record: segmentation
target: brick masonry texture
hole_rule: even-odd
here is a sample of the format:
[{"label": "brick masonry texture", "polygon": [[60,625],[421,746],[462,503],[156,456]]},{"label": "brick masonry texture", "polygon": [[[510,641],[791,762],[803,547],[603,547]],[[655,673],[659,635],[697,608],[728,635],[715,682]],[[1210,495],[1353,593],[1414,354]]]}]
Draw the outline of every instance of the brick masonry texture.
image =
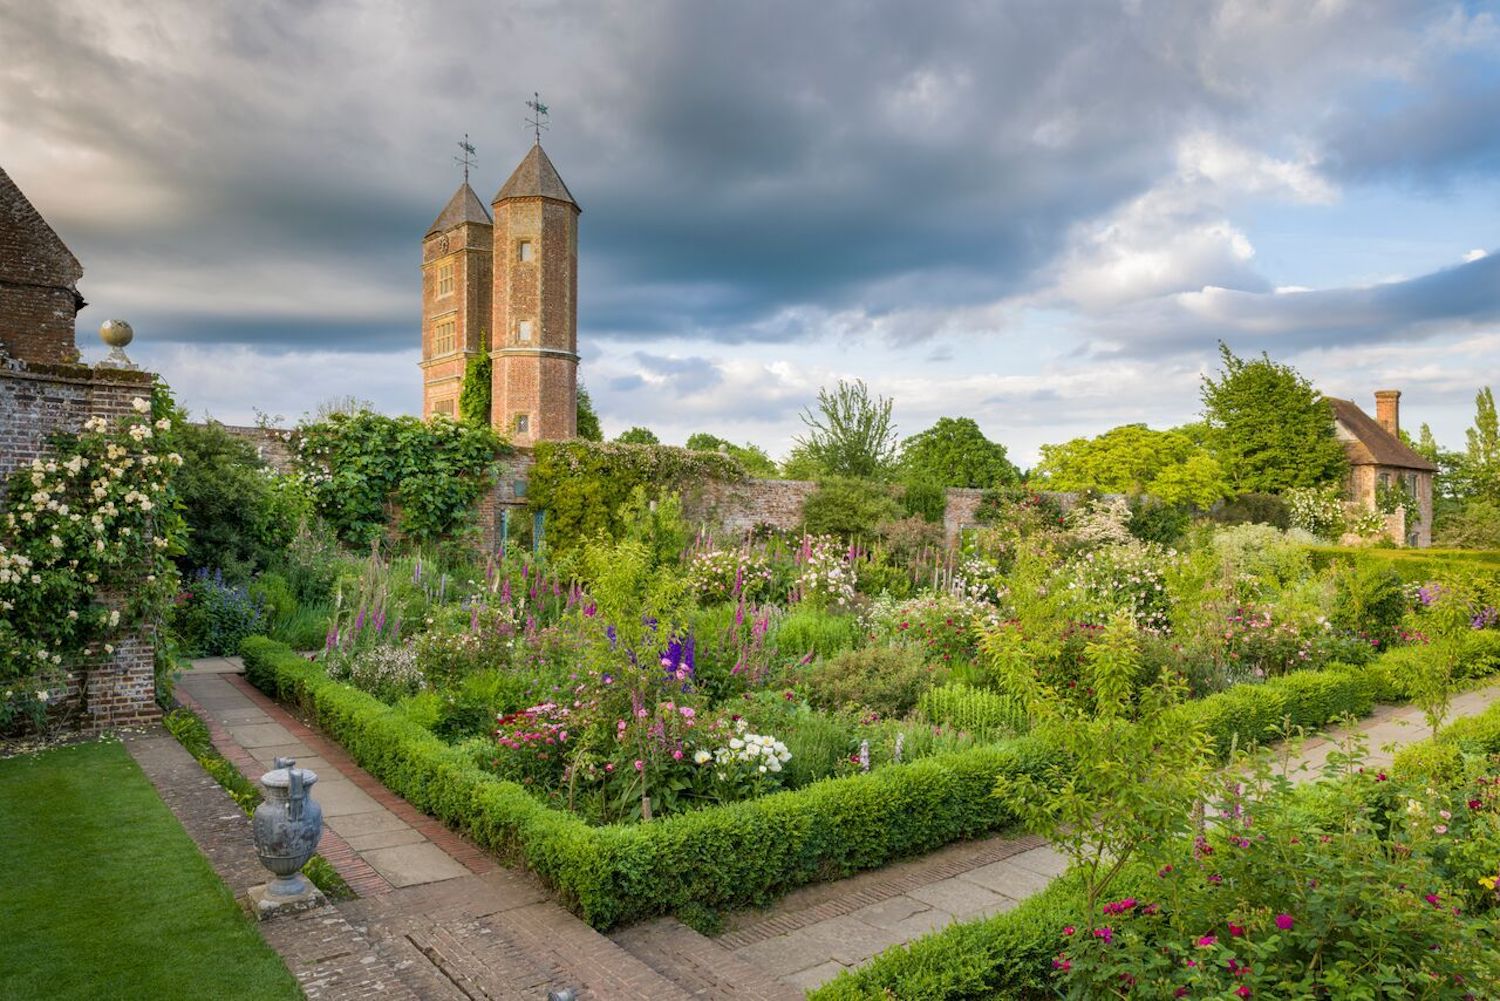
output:
[{"label": "brick masonry texture", "polygon": [[220,425],[226,432],[251,444],[256,450],[257,455],[275,472],[285,474],[292,472],[295,452],[295,432],[287,429],[252,426]]},{"label": "brick masonry texture", "polygon": [[75,287],[83,272],[81,265],[12,180],[0,168],[0,355],[35,362],[72,362],[77,356],[74,340],[74,320],[83,303]]}]

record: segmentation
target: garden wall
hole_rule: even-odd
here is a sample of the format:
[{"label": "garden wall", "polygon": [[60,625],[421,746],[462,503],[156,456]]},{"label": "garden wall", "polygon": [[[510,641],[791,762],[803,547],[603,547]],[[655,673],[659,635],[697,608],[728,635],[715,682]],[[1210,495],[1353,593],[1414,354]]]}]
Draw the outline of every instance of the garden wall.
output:
[{"label": "garden wall", "polygon": [[[9,358],[0,369],[0,477],[46,456],[49,436],[58,431],[78,432],[87,418],[96,415],[113,418],[132,412],[131,400],[139,397],[150,398],[154,373],[74,364],[26,363]],[[114,654],[74,665],[75,677],[57,711],[87,732],[148,722],[159,718],[160,710],[155,701],[153,638],[147,631],[115,643]],[[86,678],[86,689],[80,689],[79,677]]]}]

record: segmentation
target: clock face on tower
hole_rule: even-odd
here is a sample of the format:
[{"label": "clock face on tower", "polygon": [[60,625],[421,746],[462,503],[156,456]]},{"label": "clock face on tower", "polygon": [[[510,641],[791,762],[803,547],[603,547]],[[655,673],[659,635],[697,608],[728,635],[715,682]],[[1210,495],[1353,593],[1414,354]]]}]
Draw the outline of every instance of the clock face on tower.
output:
[{"label": "clock face on tower", "polygon": [[444,255],[448,253],[450,249],[450,241],[448,235],[442,235],[437,244],[437,250],[439,254]]}]

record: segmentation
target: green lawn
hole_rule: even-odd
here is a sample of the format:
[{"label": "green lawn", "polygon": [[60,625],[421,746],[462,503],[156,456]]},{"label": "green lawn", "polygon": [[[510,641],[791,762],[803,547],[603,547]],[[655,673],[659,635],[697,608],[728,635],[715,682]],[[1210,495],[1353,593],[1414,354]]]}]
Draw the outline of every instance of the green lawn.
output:
[{"label": "green lawn", "polygon": [[1350,558],[1384,563],[1394,568],[1407,582],[1421,582],[1444,573],[1463,571],[1485,574],[1500,572],[1500,551],[1488,550],[1341,547],[1329,546],[1310,547],[1315,565],[1324,565],[1336,558]]},{"label": "green lawn", "polygon": [[0,887],[0,999],[293,999],[303,997],[295,980],[259,934],[121,744],[108,742],[76,745],[0,761],[0,856],[6,868]]}]

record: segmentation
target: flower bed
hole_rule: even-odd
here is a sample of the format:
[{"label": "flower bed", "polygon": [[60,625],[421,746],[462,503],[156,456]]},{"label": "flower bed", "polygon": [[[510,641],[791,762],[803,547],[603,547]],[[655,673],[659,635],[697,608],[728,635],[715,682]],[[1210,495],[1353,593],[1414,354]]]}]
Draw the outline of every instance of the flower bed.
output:
[{"label": "flower bed", "polygon": [[[599,928],[660,913],[760,905],[799,885],[846,875],[958,840],[1000,830],[1014,820],[989,793],[1001,773],[1043,774],[1055,761],[1040,739],[1028,737],[813,784],[807,787],[639,824],[592,827],[574,815],[545,806],[520,785],[500,779],[475,763],[472,747],[450,745],[366,693],[328,679],[320,668],[280,644],[254,637],[243,646],[248,679],[272,696],[297,705],[389,788],[503,856],[518,859],[550,881],[568,905]],[[1368,679],[1353,671],[1291,676],[1266,684],[1239,686],[1215,700],[1189,704],[1183,711],[1200,715],[1222,746],[1260,741],[1284,715],[1312,729],[1347,711],[1368,711],[1372,688]]]}]

